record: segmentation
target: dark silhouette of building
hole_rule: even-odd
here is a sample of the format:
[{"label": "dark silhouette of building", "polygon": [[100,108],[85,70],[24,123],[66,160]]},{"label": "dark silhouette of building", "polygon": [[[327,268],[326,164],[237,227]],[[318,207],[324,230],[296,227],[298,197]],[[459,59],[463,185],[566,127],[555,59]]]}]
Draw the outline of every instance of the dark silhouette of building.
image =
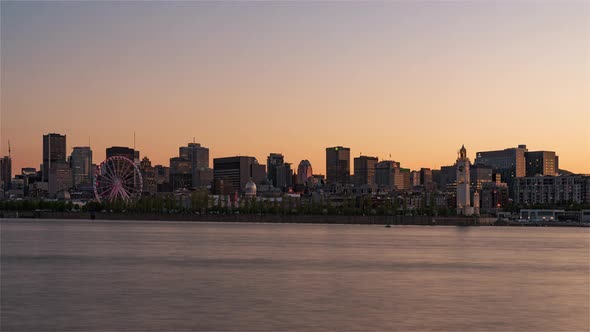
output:
[{"label": "dark silhouette of building", "polygon": [[114,156],[118,156],[125,157],[132,161],[132,163],[135,159],[135,150],[131,148],[127,147],[117,146],[112,146],[114,147],[107,148],[106,151],[106,158],[109,158]]},{"label": "dark silhouette of building", "polygon": [[259,184],[262,180],[266,179],[266,166],[259,164],[255,157],[243,156],[233,156],[235,157],[214,158],[214,181],[223,180],[223,187],[225,192],[228,192],[230,187],[232,192],[243,192],[246,184],[251,178],[254,183]]},{"label": "dark silhouette of building", "polygon": [[354,159],[354,184],[359,186],[366,185],[370,185],[375,184],[375,165],[379,162],[377,157],[364,156],[360,156]]},{"label": "dark silhouette of building", "polygon": [[50,133],[43,136],[43,153],[42,176],[42,181],[48,182],[49,176],[49,170],[52,164],[61,163],[66,163],[66,135],[62,135],[55,133]]},{"label": "dark silhouette of building", "polygon": [[298,166],[296,180],[297,184],[304,185],[306,185],[311,177],[313,177],[313,170],[311,164],[308,160],[302,160],[299,164]]},{"label": "dark silhouette of building", "polygon": [[346,147],[338,146],[336,147],[332,147],[326,148],[326,172],[327,180],[328,184],[333,183],[331,184],[337,183],[346,184],[350,183],[350,149]]},{"label": "dark silhouette of building", "polygon": [[10,156],[6,156],[0,159],[0,189],[4,192],[5,192],[10,189],[11,185],[12,175],[12,167],[11,158]]},{"label": "dark silhouette of building", "polygon": [[184,189],[190,189],[192,186],[192,166],[191,162],[187,159],[180,157],[170,158],[170,178],[169,182],[172,186],[173,190]]},{"label": "dark silhouette of building", "polygon": [[92,166],[92,150],[88,147],[74,147],[72,153],[70,157],[70,167],[72,171],[73,182],[73,186],[77,188],[82,184],[86,184],[87,185],[92,183],[93,175],[94,177]]},{"label": "dark silhouette of building", "polygon": [[430,191],[434,190],[433,176],[432,171],[430,168],[421,168],[419,173],[420,179],[420,183],[423,187],[424,185],[425,190]]}]

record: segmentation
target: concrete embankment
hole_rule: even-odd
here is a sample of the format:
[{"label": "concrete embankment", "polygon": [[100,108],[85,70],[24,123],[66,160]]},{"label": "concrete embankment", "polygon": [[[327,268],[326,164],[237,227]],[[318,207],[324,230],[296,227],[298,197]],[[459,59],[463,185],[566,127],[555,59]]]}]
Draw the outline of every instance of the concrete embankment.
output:
[{"label": "concrete embankment", "polygon": [[98,212],[94,213],[84,212],[35,212],[29,211],[17,213],[13,211],[8,212],[4,211],[2,215],[6,218],[13,218],[17,217],[26,218],[53,219],[85,219],[108,220],[135,220],[158,221],[183,221],[206,222],[247,222],[270,223],[306,223],[329,224],[354,224],[429,225],[493,225],[496,219],[492,218],[458,217],[400,216],[359,216],[337,215],[292,215],[270,214],[232,214],[228,215],[216,214],[199,215],[195,214],[168,214],[146,213],[106,213]]}]

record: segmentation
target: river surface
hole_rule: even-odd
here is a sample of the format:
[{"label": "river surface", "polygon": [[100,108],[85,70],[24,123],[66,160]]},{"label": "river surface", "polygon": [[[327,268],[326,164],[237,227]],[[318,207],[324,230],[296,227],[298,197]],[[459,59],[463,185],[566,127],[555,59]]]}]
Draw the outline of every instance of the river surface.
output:
[{"label": "river surface", "polygon": [[257,224],[109,221],[10,220],[0,220],[1,240],[1,302],[0,331],[190,331],[203,330],[294,331],[343,330],[456,331],[590,331],[590,230],[581,228],[399,226],[388,228],[372,225]]}]

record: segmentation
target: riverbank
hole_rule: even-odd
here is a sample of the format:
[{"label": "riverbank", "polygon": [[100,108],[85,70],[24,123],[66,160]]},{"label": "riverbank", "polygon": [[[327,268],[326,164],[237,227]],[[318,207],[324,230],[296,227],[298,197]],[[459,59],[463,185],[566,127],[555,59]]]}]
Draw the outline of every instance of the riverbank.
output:
[{"label": "riverbank", "polygon": [[559,223],[553,222],[524,224],[516,222],[498,222],[496,218],[484,217],[443,217],[421,216],[366,216],[344,215],[296,215],[266,214],[171,214],[145,213],[67,212],[24,211],[26,212],[4,211],[0,215],[5,218],[67,219],[106,220],[184,221],[193,222],[228,222],[273,223],[300,223],[323,224],[362,224],[391,225],[426,225],[433,226],[437,225],[456,226],[546,226],[573,227],[581,227],[581,223]]}]

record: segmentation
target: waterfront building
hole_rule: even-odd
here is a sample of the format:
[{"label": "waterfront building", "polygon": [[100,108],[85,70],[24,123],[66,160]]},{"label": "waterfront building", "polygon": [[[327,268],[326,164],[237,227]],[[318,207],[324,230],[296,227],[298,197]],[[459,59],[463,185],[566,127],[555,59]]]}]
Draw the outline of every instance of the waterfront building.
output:
[{"label": "waterfront building", "polygon": [[[277,183],[279,183],[277,173],[277,167],[282,166],[284,163],[284,157],[282,154],[278,153],[270,153],[270,154],[267,158],[267,166],[268,178],[272,184],[273,186],[278,187]],[[286,182],[283,178],[280,182]],[[282,174],[282,178],[286,175]]]},{"label": "waterfront building", "polygon": [[62,135],[55,133],[50,133],[43,136],[43,153],[42,176],[42,181],[47,183],[49,176],[49,170],[53,163],[66,163],[66,135]]},{"label": "waterfront building", "polygon": [[514,181],[514,202],[519,205],[533,205],[537,204],[566,205],[573,203],[582,204],[590,204],[590,176],[584,175],[571,175],[569,176],[546,176],[526,177],[516,178]]},{"label": "waterfront building", "polygon": [[558,171],[558,157],[555,152],[551,151],[535,151],[533,152],[525,152],[526,168],[526,176],[529,177],[541,175],[542,176],[553,176],[557,175]]},{"label": "waterfront building", "polygon": [[73,186],[77,188],[83,184],[87,185],[92,184],[94,173],[92,167],[92,151],[90,147],[74,147],[71,155],[69,160],[73,179]]},{"label": "waterfront building", "polygon": [[335,183],[350,184],[350,149],[346,147],[337,146],[333,147],[326,148],[326,167],[327,183]]},{"label": "waterfront building", "polygon": [[259,183],[266,178],[266,166],[259,164],[255,157],[243,156],[236,156],[232,157],[214,158],[214,181],[223,180],[224,190],[227,192],[231,187],[231,192],[244,192],[246,183],[247,183],[251,180],[255,183]]},{"label": "waterfront building", "polygon": [[313,177],[313,172],[311,164],[308,160],[303,160],[299,163],[297,171],[297,184],[299,184],[303,185],[307,184],[311,177]]},{"label": "waterfront building", "polygon": [[168,192],[172,191],[172,187],[170,184],[170,168],[162,165],[155,165],[154,167],[155,175],[155,179],[157,188],[157,192]]},{"label": "waterfront building", "polygon": [[364,156],[360,156],[354,159],[354,182],[355,186],[370,185],[375,184],[375,165],[379,162],[377,157]]},{"label": "waterfront building", "polygon": [[125,157],[132,161],[136,160],[135,159],[135,150],[131,148],[127,147],[119,146],[112,146],[114,147],[107,148],[106,151],[106,158],[109,158],[114,156],[118,156]]}]

